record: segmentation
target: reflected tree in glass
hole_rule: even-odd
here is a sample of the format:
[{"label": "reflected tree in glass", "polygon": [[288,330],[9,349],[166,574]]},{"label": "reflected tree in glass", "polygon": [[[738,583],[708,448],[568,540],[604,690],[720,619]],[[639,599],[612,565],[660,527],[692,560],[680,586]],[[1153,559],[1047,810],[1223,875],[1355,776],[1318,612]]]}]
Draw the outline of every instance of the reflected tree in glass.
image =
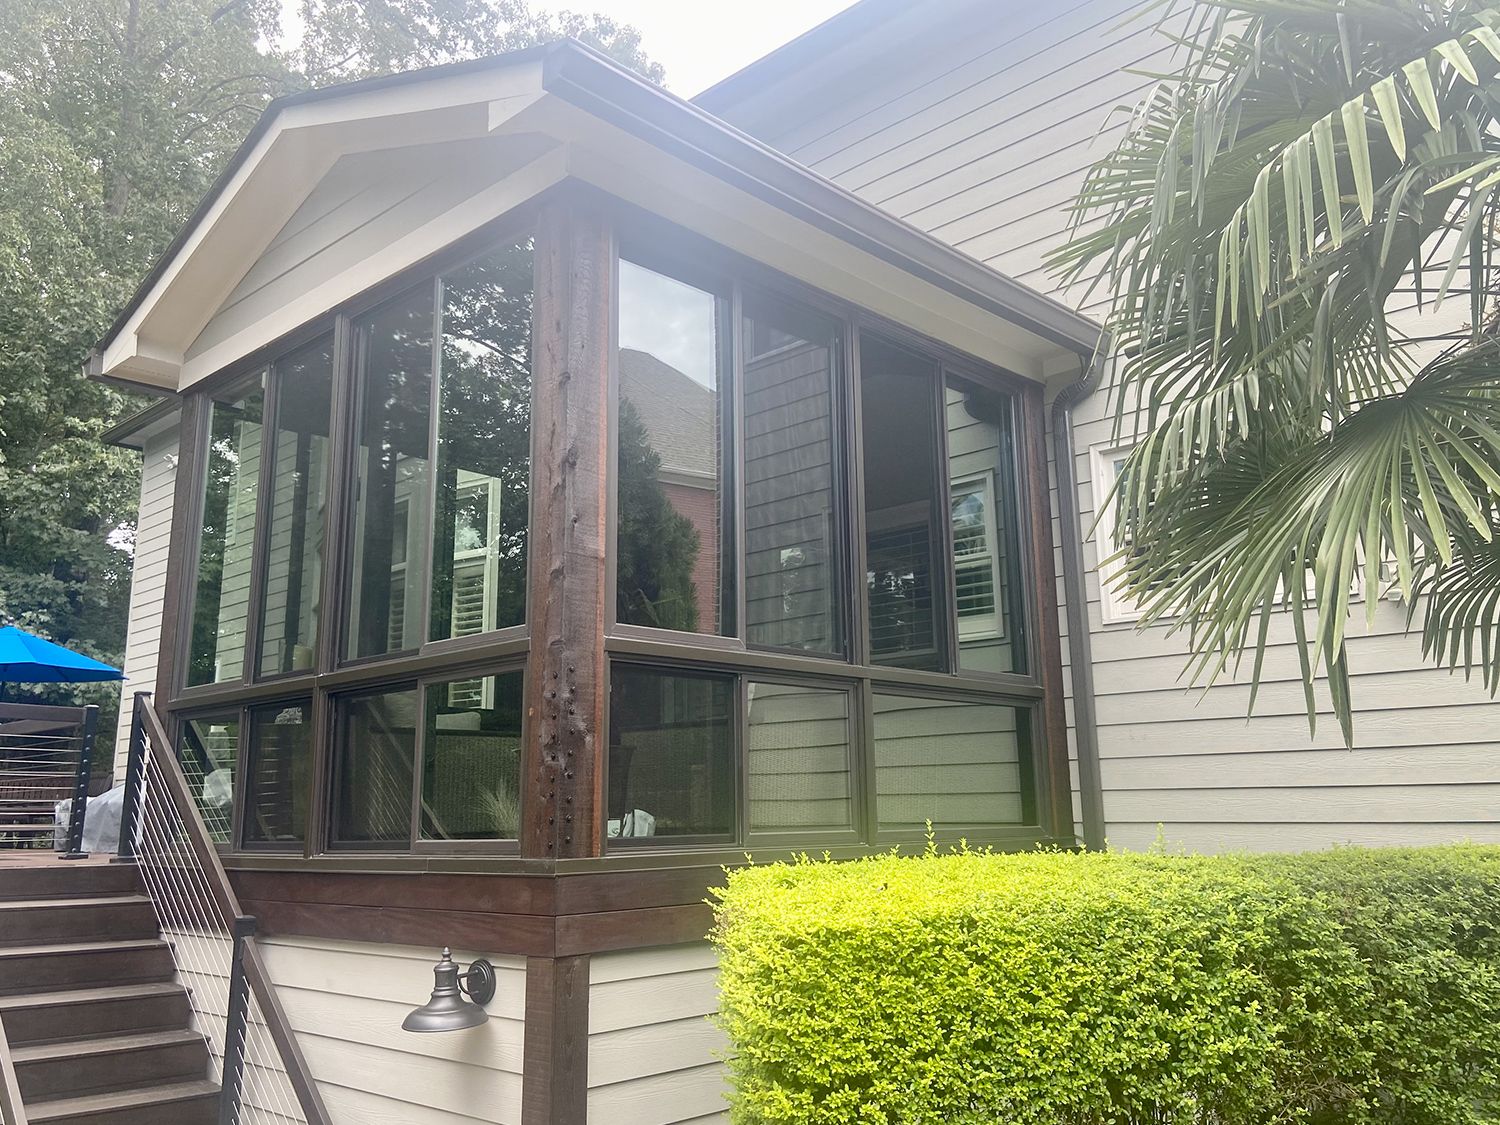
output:
[{"label": "reflected tree in glass", "polygon": [[524,623],[525,617],[527,531],[529,516],[531,373],[532,245],[529,238],[494,251],[442,278],[442,341],[439,400],[436,507],[434,526],[431,639],[465,636]]}]

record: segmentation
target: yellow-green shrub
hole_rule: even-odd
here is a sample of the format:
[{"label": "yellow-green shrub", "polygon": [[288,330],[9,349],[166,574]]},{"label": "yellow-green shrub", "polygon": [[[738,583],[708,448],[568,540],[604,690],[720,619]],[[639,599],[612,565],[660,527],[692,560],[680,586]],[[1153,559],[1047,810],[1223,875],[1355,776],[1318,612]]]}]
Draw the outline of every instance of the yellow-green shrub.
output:
[{"label": "yellow-green shrub", "polygon": [[717,904],[723,1023],[732,1041],[733,1121],[766,1125],[975,1125],[1261,1125],[1291,1121],[1317,1125],[1493,1125],[1500,1120],[1500,848],[1458,847],[1402,850],[1343,849],[1301,856],[1181,857],[1109,854],[952,855],[750,867],[731,872]]}]

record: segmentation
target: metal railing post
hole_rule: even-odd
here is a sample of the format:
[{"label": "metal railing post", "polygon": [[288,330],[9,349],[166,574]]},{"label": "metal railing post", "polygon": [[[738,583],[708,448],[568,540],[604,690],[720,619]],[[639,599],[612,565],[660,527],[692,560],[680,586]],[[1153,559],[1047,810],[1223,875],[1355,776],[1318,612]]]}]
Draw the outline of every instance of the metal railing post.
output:
[{"label": "metal railing post", "polygon": [[151,695],[147,692],[136,692],[133,697],[132,716],[128,745],[127,767],[122,798],[121,818],[116,859],[120,861],[134,861],[142,788],[145,742],[145,727],[142,716],[142,708],[150,706]]},{"label": "metal railing post", "polygon": [[60,857],[66,860],[87,859],[87,853],[82,850],[83,834],[90,788],[92,759],[97,727],[99,709],[97,705],[89,705],[84,710],[84,718],[80,733],[80,746],[78,763],[76,768],[68,828],[67,851]]},{"label": "metal railing post", "polygon": [[254,936],[256,921],[253,916],[237,915],[234,921],[232,936],[232,948],[218,1125],[238,1125],[240,1115],[244,1065],[245,1041],[248,1030],[249,983],[244,965],[246,940]]}]

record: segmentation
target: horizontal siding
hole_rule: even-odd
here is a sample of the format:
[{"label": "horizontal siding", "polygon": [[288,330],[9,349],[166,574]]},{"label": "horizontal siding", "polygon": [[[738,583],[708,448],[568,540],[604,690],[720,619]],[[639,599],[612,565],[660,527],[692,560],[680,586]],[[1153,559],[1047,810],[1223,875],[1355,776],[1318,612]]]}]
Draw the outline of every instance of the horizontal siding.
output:
[{"label": "horizontal siding", "polygon": [[[1427,665],[1406,625],[1406,606],[1383,600],[1367,627],[1363,602],[1355,606],[1349,645],[1357,719],[1354,750],[1346,750],[1321,686],[1316,734],[1309,732],[1292,621],[1283,613],[1273,625],[1254,717],[1247,719],[1250,687],[1231,676],[1206,691],[1186,682],[1186,645],[1163,624],[1139,633],[1132,624],[1103,623],[1095,542],[1087,538],[1084,555],[1108,836],[1115,844],[1142,848],[1158,838],[1189,848],[1305,848],[1336,843],[1429,843],[1458,838],[1500,840],[1500,745],[1491,733],[1495,705],[1480,685]],[[1170,54],[1147,21],[1122,19],[1131,0],[1064,0],[1055,6],[940,0],[927,6],[923,38],[891,32],[882,58],[830,75],[814,70],[792,78],[780,95],[751,102],[741,123],[802,162],[1002,272],[1098,315],[1103,301],[1059,288],[1044,267],[1045,257],[1066,238],[1069,205],[1092,162],[1108,151],[1124,124],[1114,108],[1136,103],[1150,80],[1129,70],[1170,68]],[[1113,445],[1111,403],[1099,392],[1077,409],[1074,467],[1082,526],[1089,529],[1096,509],[1089,450]],[[1416,313],[1414,293],[1402,290],[1388,304],[1391,321],[1415,336],[1453,332],[1468,320],[1467,296]],[[1066,682],[1071,766],[1077,772],[1071,677]],[[1443,270],[1449,250],[1436,239],[1426,255]],[[1053,575],[1064,603],[1060,550],[1055,550]],[[1059,611],[1065,660],[1070,650],[1065,611]]]},{"label": "horizontal siding", "polygon": [[[524,1019],[525,967],[523,958],[489,956],[500,978],[488,1023],[459,1035],[418,1035],[401,1030],[402,1019],[431,992],[435,949],[279,937],[262,940],[267,968],[321,1093],[336,1124],[455,1125],[484,1121],[509,1125],[520,1122]],[[479,954],[455,953],[463,964]]]},{"label": "horizontal siding", "polygon": [[163,609],[178,448],[176,429],[148,441],[143,449],[141,490],[137,521],[129,607],[127,619],[124,671],[115,755],[116,780],[122,780],[127,761],[133,692],[154,690],[158,664],[158,651]]},{"label": "horizontal siding", "polygon": [[696,944],[599,955],[591,959],[588,1058],[588,1120],[591,1125],[680,1125],[728,1122],[723,1058],[727,1050],[727,1040],[711,1018],[718,1006],[716,955],[710,945]]},{"label": "horizontal siding", "polygon": [[205,326],[186,354],[190,362],[268,317],[296,304],[299,299],[484,191],[541,154],[544,142],[526,144],[509,137],[505,143],[452,142],[359,153],[341,158],[313,190]]}]

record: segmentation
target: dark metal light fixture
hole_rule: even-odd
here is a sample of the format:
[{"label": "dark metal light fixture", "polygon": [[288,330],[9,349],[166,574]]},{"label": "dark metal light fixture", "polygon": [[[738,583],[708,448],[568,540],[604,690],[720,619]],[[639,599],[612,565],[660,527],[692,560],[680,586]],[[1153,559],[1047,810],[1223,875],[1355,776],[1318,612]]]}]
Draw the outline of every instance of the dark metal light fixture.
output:
[{"label": "dark metal light fixture", "polygon": [[489,1018],[482,1006],[494,998],[496,987],[496,977],[492,964],[481,958],[472,962],[467,972],[461,974],[448,948],[444,947],[441,960],[434,966],[434,988],[428,1002],[409,1013],[402,1024],[404,1030],[415,1032],[442,1032],[460,1030],[481,1025]]}]

